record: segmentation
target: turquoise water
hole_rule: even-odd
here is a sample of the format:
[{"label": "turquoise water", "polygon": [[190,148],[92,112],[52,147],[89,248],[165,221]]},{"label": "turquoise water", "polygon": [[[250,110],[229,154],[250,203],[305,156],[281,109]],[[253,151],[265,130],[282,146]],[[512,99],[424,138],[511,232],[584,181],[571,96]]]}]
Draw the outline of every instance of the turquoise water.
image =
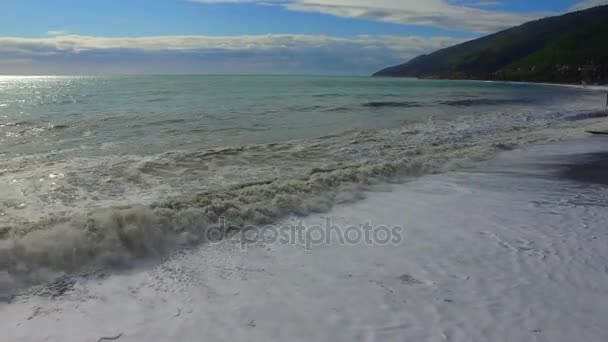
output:
[{"label": "turquoise water", "polygon": [[136,77],[0,77],[0,241],[0,293],[90,266],[124,264],[132,260],[206,242],[206,232],[221,220],[234,227],[275,222],[287,216],[328,211],[333,205],[350,203],[391,182],[403,182],[422,175],[466,167],[506,149],[563,139],[608,115],[602,108],[605,94],[579,89],[542,85],[349,77],[195,76],[148,76]]},{"label": "turquoise water", "polygon": [[461,115],[479,115],[502,110],[517,111],[535,105],[559,104],[577,99],[577,91],[554,87],[474,82],[429,81],[351,77],[193,76],[150,76],[146,77],[102,77],[0,78],[0,123],[8,134],[1,138],[1,153],[30,153],[69,150],[71,154],[116,153],[156,153],[177,149],[201,149],[223,146],[275,142],[334,134],[351,129],[384,128],[408,122],[418,122],[436,118],[449,118]]}]

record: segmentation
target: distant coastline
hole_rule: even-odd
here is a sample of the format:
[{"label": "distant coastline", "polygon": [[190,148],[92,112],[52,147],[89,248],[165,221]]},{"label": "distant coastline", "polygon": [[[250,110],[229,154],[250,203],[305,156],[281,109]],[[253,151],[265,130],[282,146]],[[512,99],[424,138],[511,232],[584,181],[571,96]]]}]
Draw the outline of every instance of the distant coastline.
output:
[{"label": "distant coastline", "polygon": [[580,11],[534,21],[500,32],[416,57],[406,63],[386,68],[377,72],[372,76],[403,77],[412,77],[424,79],[443,79],[568,84],[608,85],[608,47],[605,43],[608,39],[608,4]]},{"label": "distant coastline", "polygon": [[495,80],[475,79],[461,79],[439,78],[423,78],[404,76],[373,76],[371,77],[384,78],[392,78],[396,79],[400,78],[405,79],[433,80],[442,81],[440,80],[453,81],[470,81],[490,83],[517,84],[543,85],[550,86],[566,87],[573,88],[590,90],[595,91],[608,91],[608,84],[590,84],[590,85],[571,83],[562,83],[540,82],[518,81]]}]

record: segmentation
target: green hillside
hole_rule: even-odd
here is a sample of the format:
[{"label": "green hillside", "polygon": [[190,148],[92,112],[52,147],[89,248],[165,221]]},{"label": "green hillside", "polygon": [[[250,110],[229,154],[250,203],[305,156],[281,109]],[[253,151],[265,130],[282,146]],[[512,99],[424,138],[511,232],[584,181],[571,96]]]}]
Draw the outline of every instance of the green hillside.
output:
[{"label": "green hillside", "polygon": [[600,6],[586,10],[534,21],[494,34],[434,52],[428,55],[419,56],[404,64],[382,70],[373,76],[381,76],[433,78],[499,80],[540,82],[589,83],[608,83],[608,6]]}]

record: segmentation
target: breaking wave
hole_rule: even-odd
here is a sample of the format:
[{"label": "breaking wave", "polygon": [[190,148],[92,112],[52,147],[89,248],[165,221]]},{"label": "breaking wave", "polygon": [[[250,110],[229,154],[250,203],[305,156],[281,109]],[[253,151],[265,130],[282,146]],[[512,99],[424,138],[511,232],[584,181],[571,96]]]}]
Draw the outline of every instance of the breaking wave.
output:
[{"label": "breaking wave", "polygon": [[456,100],[440,101],[439,103],[443,105],[458,107],[486,106],[496,105],[523,104],[532,103],[535,101],[524,99],[485,99],[470,99]]},{"label": "breaking wave", "polygon": [[85,265],[93,266],[124,265],[137,258],[162,255],[180,246],[189,246],[206,242],[206,231],[216,226],[222,217],[231,227],[242,228],[247,225],[268,224],[288,215],[302,215],[329,210],[335,203],[347,203],[362,198],[364,190],[377,182],[430,173],[438,170],[439,161],[425,161],[414,158],[410,161],[391,162],[376,164],[365,164],[333,170],[314,170],[306,176],[241,185],[224,190],[176,198],[147,206],[132,206],[94,211],[82,216],[49,218],[31,225],[22,226],[5,232],[5,238],[0,241],[0,290],[8,290],[16,286],[25,286],[50,279],[44,277],[78,270]]},{"label": "breaking wave", "polygon": [[[13,221],[0,230],[0,293],[10,293],[19,288],[52,280],[61,275],[89,268],[128,264],[140,258],[165,255],[177,249],[205,243],[208,230],[217,226],[222,218],[233,228],[272,223],[288,216],[329,211],[335,204],[358,201],[378,183],[399,182],[426,174],[432,174],[489,158],[499,151],[526,144],[558,140],[572,136],[584,125],[583,118],[592,119],[606,117],[606,112],[525,114],[501,114],[490,116],[409,125],[392,129],[352,131],[320,138],[273,144],[244,146],[192,152],[169,152],[135,162],[124,159],[112,162],[102,160],[86,169],[84,161],[78,160],[79,173],[56,176],[52,180],[61,183],[64,190],[72,186],[71,194],[86,188],[90,197],[125,197],[124,193],[102,193],[118,189],[153,188],[157,197],[147,203],[134,201],[120,205],[110,205],[103,208],[88,207],[83,211],[69,211],[45,216],[33,222]],[[238,181],[221,181],[220,175],[240,174]],[[203,182],[223,184],[205,189],[196,186]],[[579,118],[580,126],[573,126],[572,116]],[[88,198],[71,196],[73,203]],[[167,184],[178,192],[166,192]],[[92,178],[81,178],[90,173]],[[19,165],[28,165],[22,160]]]},{"label": "breaking wave", "polygon": [[608,117],[608,111],[591,111],[593,112],[589,112],[579,113],[566,117],[566,120],[573,121],[587,120],[590,119],[603,118]]},{"label": "breaking wave", "polygon": [[454,107],[463,107],[486,106],[515,105],[513,104],[531,104],[536,102],[529,99],[501,99],[479,98],[467,99],[451,100],[439,101],[435,103],[424,103],[412,101],[376,101],[363,103],[362,106],[365,107],[379,108],[386,107],[405,108],[428,107],[436,106],[436,104]]},{"label": "breaking wave", "polygon": [[424,105],[422,104],[417,102],[407,101],[402,102],[390,101],[376,101],[372,102],[368,102],[363,104],[364,107],[372,107],[376,108],[385,107],[399,107],[406,108],[421,107]]}]

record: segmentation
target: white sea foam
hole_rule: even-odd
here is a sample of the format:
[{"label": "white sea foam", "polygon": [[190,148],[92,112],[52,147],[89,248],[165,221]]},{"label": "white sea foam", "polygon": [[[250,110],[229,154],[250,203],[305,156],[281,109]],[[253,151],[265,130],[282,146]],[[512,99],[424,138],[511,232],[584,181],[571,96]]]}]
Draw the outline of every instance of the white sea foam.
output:
[{"label": "white sea foam", "polygon": [[[37,296],[23,295],[14,298],[10,304],[0,304],[0,327],[6,340],[21,342],[45,340],[70,342],[120,336],[120,341],[205,340],[260,341],[277,340],[304,341],[316,340],[351,341],[360,339],[390,341],[526,341],[606,341],[608,330],[604,322],[608,311],[605,302],[608,274],[606,267],[608,251],[606,187],[573,182],[558,176],[560,165],[570,163],[572,156],[606,150],[607,139],[576,140],[503,152],[496,159],[462,171],[422,177],[403,185],[393,185],[391,192],[375,193],[359,203],[337,206],[326,214],[315,214],[303,219],[306,226],[322,224],[329,215],[338,227],[370,223],[403,226],[403,241],[396,245],[317,245],[311,250],[288,244],[257,244],[244,251],[227,240],[173,256],[160,265],[115,275],[99,274],[60,281]],[[279,225],[300,221],[301,217],[289,217]]]},{"label": "white sea foam", "polygon": [[[241,123],[227,112],[202,123],[213,123],[219,131],[190,132],[191,112],[168,120],[166,115],[86,116],[70,121],[64,113],[58,117],[70,124],[56,123],[50,119],[12,120],[0,130],[12,134],[3,144],[5,161],[0,170],[0,273],[3,292],[8,293],[72,272],[111,265],[127,265],[143,257],[164,256],[171,252],[205,242],[205,233],[223,217],[234,227],[273,222],[292,214],[302,215],[327,211],[337,204],[360,200],[371,189],[382,183],[402,182],[423,175],[459,169],[490,158],[498,152],[532,144],[545,143],[580,136],[585,129],[603,124],[606,114],[603,109],[587,110],[590,101],[601,104],[602,96],[595,93],[565,94],[577,100],[557,105],[495,106],[487,112],[475,113],[474,106],[491,103],[519,103],[515,96],[503,96],[514,90],[503,85],[488,97],[484,89],[452,91],[439,101],[450,110],[429,116],[402,107],[412,101],[425,102],[410,95],[401,103],[395,94],[359,97],[354,90],[348,103],[287,103],[271,110],[320,111],[327,115],[323,110],[343,104],[350,116],[361,110],[369,117],[397,114],[407,110],[402,122],[389,128],[345,129],[321,137],[284,140],[278,135],[273,143],[236,145],[231,139],[232,135],[252,128],[233,126]],[[69,90],[33,102],[43,108],[74,105],[68,99],[92,85],[59,81]],[[128,139],[141,130],[155,134],[171,131],[161,143],[171,146],[187,146],[191,148],[158,151],[146,149],[150,140],[138,135],[132,143]],[[224,139],[221,148],[194,148],[185,141],[208,133]],[[103,94],[102,99],[109,102],[117,101],[104,93],[116,91],[91,78],[93,86]],[[400,94],[411,87],[390,81],[385,90]],[[247,116],[267,115],[265,97]],[[120,102],[113,110],[121,112],[132,104]],[[362,102],[380,104],[379,108],[362,106]],[[188,135],[172,132],[176,128],[188,130]],[[410,89],[429,86],[423,82],[414,84]],[[229,120],[228,127],[212,120]],[[90,101],[85,92],[79,101]],[[285,116],[272,123],[280,126]],[[148,91],[157,94],[159,90],[153,86]],[[317,117],[309,122],[323,124]],[[123,86],[123,79],[111,81]],[[552,93],[539,88],[539,94]],[[257,123],[248,116],[250,126]],[[290,121],[300,117],[289,114]],[[94,112],[96,103],[87,108]]]},{"label": "white sea foam", "polygon": [[[577,120],[573,121],[564,119],[556,128],[536,127],[515,131],[510,127],[484,127],[479,130],[473,143],[464,136],[432,137],[437,143],[404,148],[404,143],[397,145],[395,136],[403,135],[403,130],[357,133],[354,139],[340,146],[344,156],[348,156],[348,149],[353,149],[353,155],[372,155],[378,152],[381,157],[350,164],[312,170],[304,174],[230,186],[198,193],[188,193],[154,201],[148,205],[130,204],[119,207],[92,209],[87,212],[55,215],[32,222],[21,222],[4,233],[5,238],[0,248],[0,269],[10,275],[10,283],[1,285],[7,291],[41,281],[41,274],[52,276],[49,280],[66,272],[76,271],[85,266],[125,265],[138,258],[163,255],[180,247],[206,242],[206,232],[223,218],[233,227],[241,228],[249,224],[268,224],[292,214],[303,215],[330,210],[334,205],[362,198],[371,185],[387,181],[391,182],[400,181],[427,174],[459,168],[492,157],[496,152],[532,143],[549,142],[580,135],[585,125],[594,124],[598,119]],[[197,163],[196,158],[170,155],[174,159]],[[201,156],[232,155],[224,150],[215,153],[206,153]],[[463,129],[466,136],[471,128],[467,126]],[[588,119],[588,113],[575,114]],[[243,153],[242,149],[236,149],[236,155]],[[387,140],[396,144],[385,146]],[[575,122],[578,128],[568,128]],[[259,145],[253,149],[269,148]],[[15,211],[28,209],[16,207]],[[315,146],[319,142],[307,142]],[[484,130],[489,130],[490,134],[484,134]]]}]

